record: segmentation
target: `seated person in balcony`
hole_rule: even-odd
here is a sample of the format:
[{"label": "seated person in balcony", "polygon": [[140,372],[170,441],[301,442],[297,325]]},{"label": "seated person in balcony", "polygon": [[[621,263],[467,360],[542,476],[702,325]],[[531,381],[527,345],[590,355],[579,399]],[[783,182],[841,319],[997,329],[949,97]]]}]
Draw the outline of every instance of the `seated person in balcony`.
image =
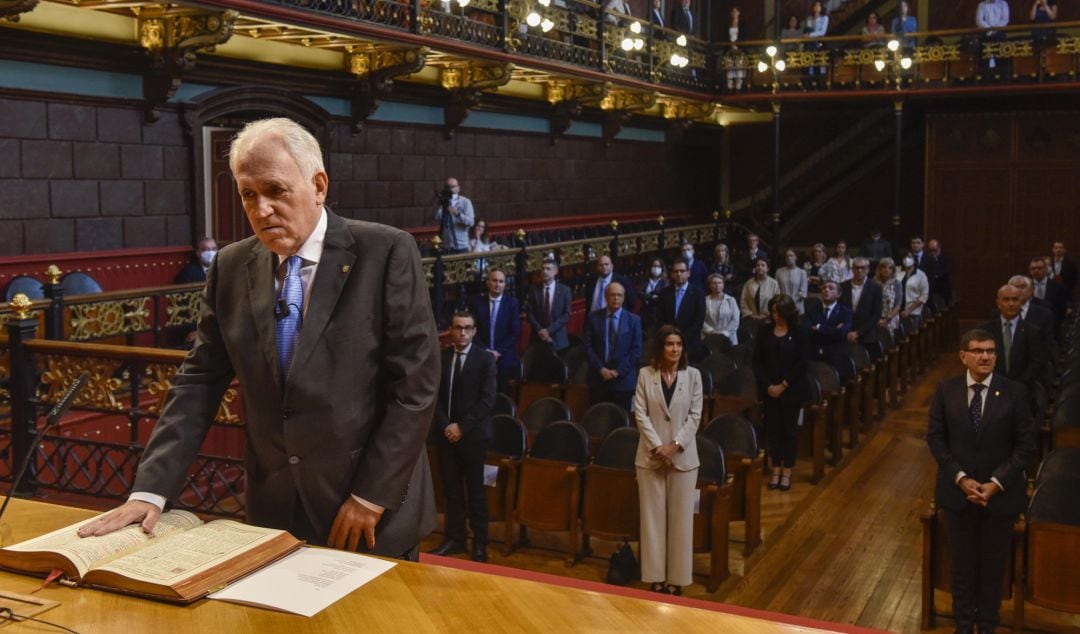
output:
[{"label": "seated person in balcony", "polygon": [[[880,284],[869,277],[869,260],[861,255],[853,260],[852,270],[853,278],[841,284],[840,302],[853,312],[852,328],[847,336],[847,341],[870,344],[876,341],[875,335],[883,309],[883,290]],[[874,345],[867,345],[871,358],[876,358],[879,348]]]},{"label": "seated person in balcony", "polygon": [[[604,5],[604,19],[606,23],[617,26],[621,24],[628,25],[632,16],[630,5],[626,0],[607,0]],[[616,14],[620,14],[626,17],[621,17]]]},{"label": "seated person in balcony", "polygon": [[558,264],[552,259],[548,259],[543,262],[541,269],[542,283],[530,289],[526,303],[526,315],[532,328],[532,340],[549,344],[556,353],[569,347],[569,338],[566,330],[570,317],[572,294],[570,287],[557,282]]},{"label": "seated person in balcony", "polygon": [[203,237],[198,242],[195,249],[194,257],[180,272],[175,279],[175,283],[182,284],[206,281],[206,274],[216,255],[218,250],[215,240],[210,237]]},{"label": "seated person in balcony", "polygon": [[611,257],[607,255],[601,255],[597,261],[597,273],[590,280],[587,286],[586,305],[587,314],[606,306],[606,288],[612,283],[618,283],[624,288],[624,304],[628,310],[632,310],[636,307],[637,297],[630,280],[623,275],[614,271],[614,266]]},{"label": "seated person in balcony", "polygon": [[473,206],[470,200],[460,194],[460,188],[457,178],[447,178],[444,188],[440,194],[440,203],[435,214],[435,220],[439,223],[441,228],[440,235],[442,239],[442,252],[449,255],[469,252],[469,230],[475,222],[475,214]]},{"label": "seated person in balcony", "polygon": [[679,0],[678,6],[673,7],[670,17],[669,24],[669,28],[687,35],[691,37],[696,37],[698,25],[697,24],[697,18],[690,8],[691,0]]},{"label": "seated person in balcony", "polygon": [[[803,35],[803,31],[799,26],[800,20],[798,16],[794,15],[790,15],[788,19],[786,27],[781,32],[781,38],[784,40],[790,40],[801,39]],[[785,43],[782,48],[786,52],[801,50],[801,44],[797,43]]]},{"label": "seated person in balcony", "polygon": [[737,334],[740,318],[740,311],[737,301],[730,295],[725,292],[723,278],[715,273],[708,277],[709,294],[706,298],[706,309],[702,332],[703,338],[713,333],[725,336],[733,346],[738,344]]},{"label": "seated person in balcony", "polygon": [[497,368],[498,388],[502,391],[506,390],[510,379],[517,378],[520,371],[517,349],[521,328],[521,313],[518,300],[512,294],[506,293],[506,277],[505,272],[497,268],[488,269],[486,280],[487,292],[472,299],[471,310],[476,319],[476,342],[494,356]]},{"label": "seated person in balcony", "polygon": [[906,48],[913,48],[916,44],[916,40],[912,37],[903,37],[907,34],[917,32],[917,22],[916,17],[910,14],[910,3],[906,0],[900,0],[897,16],[893,18],[891,25],[891,31],[894,36],[902,38],[901,43]]},{"label": "seated person in balcony", "polygon": [[683,242],[681,247],[683,259],[688,262],[690,269],[690,283],[703,291],[705,290],[705,284],[708,273],[708,269],[704,261],[699,258],[695,258],[695,250],[694,245],[688,242]]},{"label": "seated person in balcony", "polygon": [[865,37],[863,47],[880,47],[885,45],[885,39],[886,35],[884,26],[880,23],[878,13],[871,11],[862,30],[862,35]]},{"label": "seated person in balcony", "polygon": [[728,37],[731,44],[724,57],[724,64],[727,69],[727,89],[732,92],[742,91],[746,73],[746,55],[737,45],[741,35],[740,18],[740,11],[738,7],[732,7],[730,13],[730,24],[728,30]]},{"label": "seated person in balcony", "polygon": [[826,281],[822,286],[820,303],[814,302],[807,307],[806,317],[811,351],[811,358],[824,361],[836,369],[841,380],[845,382],[852,378],[852,366],[845,350],[844,344],[851,329],[853,316],[851,310],[838,301],[839,295],[839,285],[833,281]]},{"label": "seated person in balcony", "polygon": [[628,310],[624,310],[623,300],[625,292],[621,283],[614,282],[605,289],[606,299],[605,306],[588,314],[584,335],[584,346],[589,367],[588,380],[591,403],[613,402],[629,413],[637,380],[637,371],[642,355],[642,330],[640,318]]},{"label": "seated person in balcony", "polygon": [[[1034,0],[1030,9],[1029,20],[1037,24],[1048,24],[1057,20],[1058,7],[1055,0]],[[1036,29],[1032,31],[1035,40],[1043,44],[1048,44],[1053,42],[1055,38],[1053,29]]]}]

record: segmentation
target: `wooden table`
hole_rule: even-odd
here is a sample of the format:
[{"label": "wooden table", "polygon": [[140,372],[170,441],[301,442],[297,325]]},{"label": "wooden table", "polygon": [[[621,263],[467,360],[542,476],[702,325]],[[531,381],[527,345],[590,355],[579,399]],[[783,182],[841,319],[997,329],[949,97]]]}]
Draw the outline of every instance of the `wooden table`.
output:
[{"label": "wooden table", "polygon": [[[105,632],[111,634],[161,631],[245,633],[302,632],[390,632],[394,633],[520,631],[552,633],[597,631],[614,632],[715,632],[757,634],[826,631],[642,599],[424,564],[400,562],[392,570],[312,618],[208,600],[182,607],[90,589],[51,586],[36,595],[61,604],[38,617],[71,628],[82,634]],[[25,540],[94,515],[92,511],[14,498],[7,513],[15,541]],[[0,589],[25,594],[40,586],[41,579],[0,571]],[[6,629],[16,632],[57,631],[40,624],[23,623]]]}]

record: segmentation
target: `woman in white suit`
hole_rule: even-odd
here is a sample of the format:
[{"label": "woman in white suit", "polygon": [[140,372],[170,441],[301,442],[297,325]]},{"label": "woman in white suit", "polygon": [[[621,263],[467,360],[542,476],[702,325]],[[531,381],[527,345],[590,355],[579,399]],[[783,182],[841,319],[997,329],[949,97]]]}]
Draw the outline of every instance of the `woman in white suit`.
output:
[{"label": "woman in white suit", "polygon": [[689,365],[682,334],[673,325],[665,325],[658,331],[651,355],[651,364],[639,373],[634,402],[634,415],[641,435],[635,461],[640,500],[642,580],[650,584],[653,591],[681,596],[681,587],[692,583],[693,507],[699,460],[695,440],[701,417],[703,399],[701,374]]}]

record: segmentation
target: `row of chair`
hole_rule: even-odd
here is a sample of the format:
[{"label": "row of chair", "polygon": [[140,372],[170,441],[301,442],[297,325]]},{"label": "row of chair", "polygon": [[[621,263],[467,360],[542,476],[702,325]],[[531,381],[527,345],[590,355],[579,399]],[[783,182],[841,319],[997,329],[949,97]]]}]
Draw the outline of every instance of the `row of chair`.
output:
[{"label": "row of chair", "polygon": [[[45,297],[43,283],[32,276],[22,275],[14,277],[6,286],[3,295],[5,302],[10,302],[16,294],[24,294],[31,300],[43,299]],[[67,273],[61,277],[60,284],[65,296],[85,294],[102,293],[102,288],[96,280],[88,274],[76,271]]]}]

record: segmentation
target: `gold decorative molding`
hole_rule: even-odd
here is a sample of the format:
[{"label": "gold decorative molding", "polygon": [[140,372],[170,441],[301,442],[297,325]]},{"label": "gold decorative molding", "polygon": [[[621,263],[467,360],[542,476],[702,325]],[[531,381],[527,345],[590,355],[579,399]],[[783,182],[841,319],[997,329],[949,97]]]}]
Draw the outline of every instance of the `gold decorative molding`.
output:
[{"label": "gold decorative molding", "polygon": [[829,51],[790,51],[786,53],[786,64],[787,68],[807,68],[813,66],[826,66],[829,62]]},{"label": "gold decorative molding", "polygon": [[687,120],[710,119],[714,117],[720,109],[719,104],[711,102],[694,102],[672,99],[660,99],[662,113],[664,118],[669,120],[674,119]]},{"label": "gold decorative molding", "polygon": [[913,61],[918,64],[930,62],[957,61],[961,60],[960,45],[958,44],[945,45],[921,46],[915,48],[913,55]]},{"label": "gold decorative molding", "polygon": [[186,326],[195,325],[198,320],[201,302],[201,291],[193,290],[184,292],[168,293],[164,294],[166,317],[165,327]]},{"label": "gold decorative molding", "polygon": [[151,330],[150,317],[150,297],[137,297],[119,300],[69,305],[71,330],[70,340],[79,341],[147,331]]},{"label": "gold decorative molding", "polygon": [[657,92],[644,92],[634,91],[612,90],[600,102],[601,109],[606,110],[616,110],[625,112],[649,109],[656,105],[658,94]]},{"label": "gold decorative molding", "polygon": [[1056,49],[1059,54],[1080,54],[1080,37],[1059,37],[1057,44]]},{"label": "gold decorative molding", "polygon": [[552,105],[567,101],[575,101],[581,103],[597,103],[604,99],[611,89],[612,84],[608,82],[578,82],[570,80],[552,80],[544,83],[544,92],[546,100]]},{"label": "gold decorative molding", "polygon": [[983,59],[995,58],[1005,58],[1030,57],[1034,55],[1033,40],[1019,40],[999,42],[985,42],[982,46]]},{"label": "gold decorative molding", "polygon": [[11,22],[20,22],[20,14],[32,12],[38,4],[38,0],[0,0],[0,20],[7,20]]},{"label": "gold decorative molding", "polygon": [[45,274],[50,284],[55,285],[59,283],[62,276],[62,271],[56,264],[50,264],[46,270]]},{"label": "gold decorative molding", "polygon": [[848,65],[872,65],[877,61],[886,59],[883,50],[877,50],[873,48],[867,49],[850,49],[846,50],[842,63]]},{"label": "gold decorative molding", "polygon": [[30,309],[32,302],[25,293],[17,293],[9,303],[10,308],[13,310],[16,319],[23,320],[30,318]]},{"label": "gold decorative molding", "polygon": [[118,392],[125,383],[117,374],[123,362],[117,359],[107,359],[61,355],[46,355],[43,359],[44,368],[41,373],[38,397],[41,402],[56,403],[76,379],[85,371],[90,377],[86,385],[74,402],[75,407],[89,407],[102,410],[121,411],[125,408],[118,398]]},{"label": "gold decorative molding", "polygon": [[344,61],[346,70],[359,78],[364,78],[376,73],[389,69],[403,69],[400,75],[418,72],[424,67],[429,49],[425,47],[397,49],[378,48],[360,52],[351,52],[346,55]]},{"label": "gold decorative molding", "polygon": [[439,82],[442,87],[448,90],[468,89],[487,90],[500,87],[510,82],[513,65],[509,63],[495,64],[472,62],[467,63],[441,66],[439,76]]},{"label": "gold decorative molding", "polygon": [[[145,384],[148,392],[154,398],[153,402],[146,406],[146,411],[150,414],[158,416],[162,413],[172,380],[179,369],[177,365],[161,363],[150,363],[144,369]],[[238,415],[234,413],[235,406],[233,405],[239,398],[239,391],[234,387],[229,387],[224,394],[215,415],[214,421],[221,424],[236,425],[243,424]]]}]

